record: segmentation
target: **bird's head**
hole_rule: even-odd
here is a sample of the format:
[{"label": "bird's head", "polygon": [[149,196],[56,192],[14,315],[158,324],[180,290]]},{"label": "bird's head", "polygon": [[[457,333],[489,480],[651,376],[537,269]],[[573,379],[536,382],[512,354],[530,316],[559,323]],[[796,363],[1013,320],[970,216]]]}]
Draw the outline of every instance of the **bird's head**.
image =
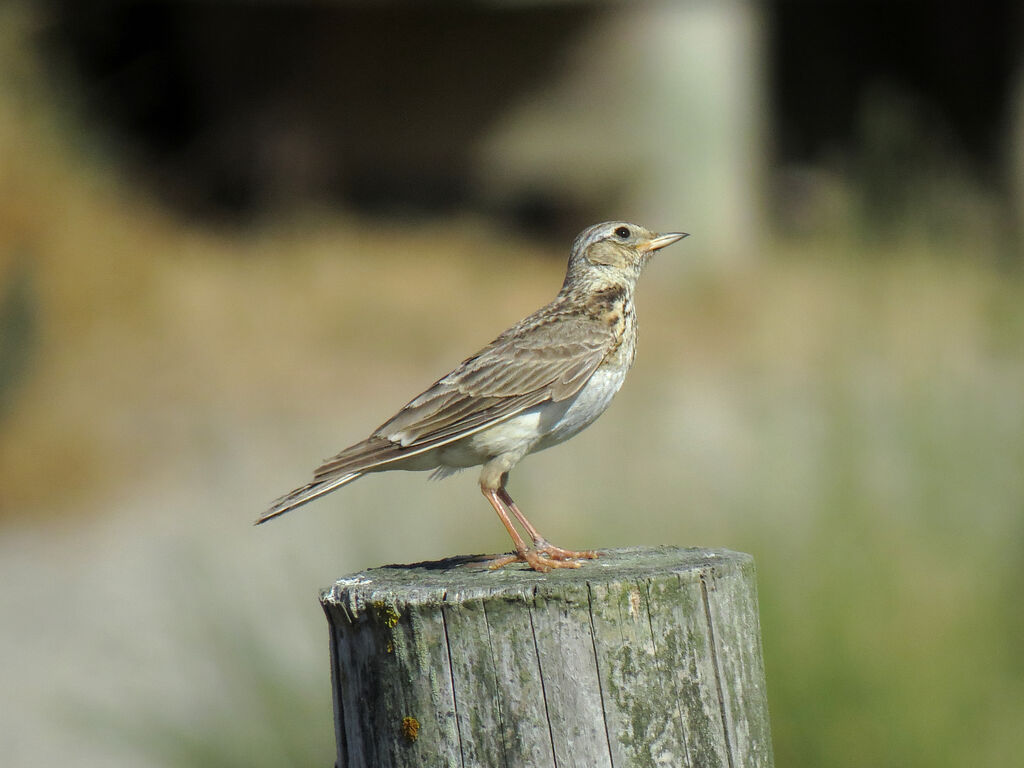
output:
[{"label": "bird's head", "polygon": [[686,237],[687,233],[654,233],[641,226],[627,222],[611,221],[591,226],[579,234],[573,244],[563,291],[570,289],[581,283],[590,284],[624,283],[630,287],[634,285],[643,267],[654,252]]}]

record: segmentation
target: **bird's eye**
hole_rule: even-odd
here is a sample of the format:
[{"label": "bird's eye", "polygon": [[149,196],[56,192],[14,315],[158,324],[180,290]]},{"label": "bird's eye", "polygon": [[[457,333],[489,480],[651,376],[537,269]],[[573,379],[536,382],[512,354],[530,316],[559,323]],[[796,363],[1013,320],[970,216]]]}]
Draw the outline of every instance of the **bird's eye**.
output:
[{"label": "bird's eye", "polygon": [[615,231],[616,236],[622,239],[627,239],[630,235],[630,230],[626,227],[618,227]]}]

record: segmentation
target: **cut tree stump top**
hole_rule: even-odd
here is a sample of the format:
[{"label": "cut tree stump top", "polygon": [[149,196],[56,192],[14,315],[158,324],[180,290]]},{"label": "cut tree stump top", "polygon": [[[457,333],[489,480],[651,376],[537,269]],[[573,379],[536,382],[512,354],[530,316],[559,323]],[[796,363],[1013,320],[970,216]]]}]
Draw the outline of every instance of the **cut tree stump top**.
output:
[{"label": "cut tree stump top", "polygon": [[369,602],[397,600],[415,605],[444,604],[501,596],[521,596],[525,590],[532,594],[559,593],[568,588],[589,584],[607,584],[664,576],[669,573],[697,574],[715,569],[738,569],[753,571],[753,558],[747,554],[724,549],[687,548],[664,546],[621,548],[601,551],[599,559],[587,561],[578,569],[554,569],[544,574],[516,564],[492,571],[482,565],[486,556],[465,556],[411,564],[393,564],[367,569],[342,578],[321,594],[321,602],[344,606],[354,620]]}]

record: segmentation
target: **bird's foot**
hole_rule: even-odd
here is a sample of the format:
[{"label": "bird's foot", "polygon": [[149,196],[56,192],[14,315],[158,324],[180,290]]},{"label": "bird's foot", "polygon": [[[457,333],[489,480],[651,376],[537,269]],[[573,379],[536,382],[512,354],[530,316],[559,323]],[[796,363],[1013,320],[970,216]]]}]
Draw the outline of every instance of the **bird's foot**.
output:
[{"label": "bird's foot", "polygon": [[586,559],[597,559],[598,553],[594,551],[576,551],[564,549],[553,545],[545,539],[541,538],[534,541],[534,551],[540,553],[553,560],[560,561]]},{"label": "bird's foot", "polygon": [[512,563],[521,561],[523,559],[517,554],[508,554],[482,561],[484,565],[486,565],[489,570],[496,570]]},{"label": "bird's foot", "polygon": [[524,562],[532,569],[539,572],[547,572],[555,568],[577,568],[581,566],[580,559],[589,559],[598,557],[596,553],[587,551],[577,552],[561,549],[544,542],[535,548],[525,549],[519,552],[501,556],[490,560],[487,564],[488,570],[495,570],[516,562]]}]

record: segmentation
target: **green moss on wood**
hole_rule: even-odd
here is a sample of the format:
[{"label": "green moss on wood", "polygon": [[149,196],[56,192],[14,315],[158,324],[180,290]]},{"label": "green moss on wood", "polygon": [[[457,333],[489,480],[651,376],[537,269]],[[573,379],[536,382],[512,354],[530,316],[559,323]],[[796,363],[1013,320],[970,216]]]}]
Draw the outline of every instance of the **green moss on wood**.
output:
[{"label": "green moss on wood", "polygon": [[[752,563],[750,556],[721,550],[656,548],[612,551],[576,570],[543,574],[512,568],[492,572],[469,558],[366,570],[340,581],[322,597],[334,633],[339,738],[339,766],[531,766],[644,767],[649,766],[772,765]],[[410,711],[417,712],[415,740],[402,725],[402,750],[388,736]]]}]

